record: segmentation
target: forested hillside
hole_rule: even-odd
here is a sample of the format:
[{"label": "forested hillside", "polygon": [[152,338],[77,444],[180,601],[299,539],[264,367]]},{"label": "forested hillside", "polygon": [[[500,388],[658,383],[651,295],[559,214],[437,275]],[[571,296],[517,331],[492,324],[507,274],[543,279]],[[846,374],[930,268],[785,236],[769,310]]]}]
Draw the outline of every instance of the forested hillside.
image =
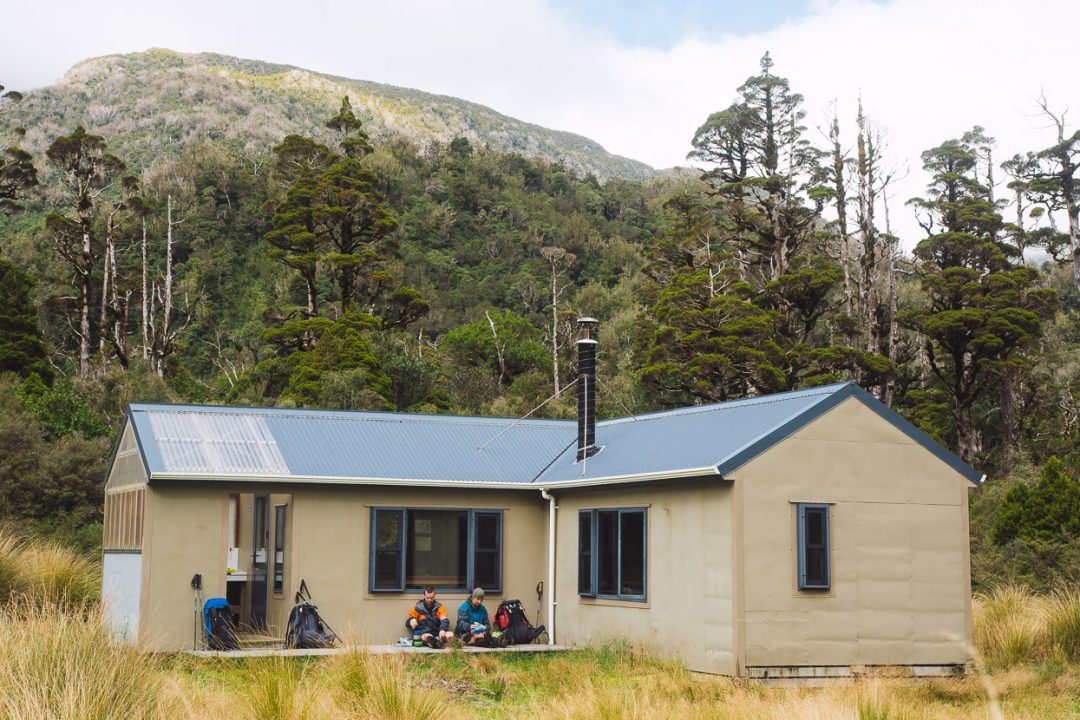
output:
[{"label": "forested hillside", "polygon": [[[923,194],[903,204],[889,190],[902,159],[887,156],[870,108],[852,118],[806,118],[802,99],[764,56],[760,68],[685,140],[700,171],[649,177],[645,167],[607,155],[587,140],[520,124],[469,103],[228,58],[154,52],[84,62],[56,87],[3,98],[0,119],[6,133],[0,175],[0,506],[8,518],[94,545],[106,451],[128,401],[150,400],[504,415],[573,416],[574,402],[558,394],[574,378],[573,321],[579,313],[600,318],[600,411],[611,416],[854,379],[989,476],[971,506],[976,583],[1008,578],[1046,585],[1080,568],[1076,548],[1080,330],[1077,325],[1080,143],[1048,105],[1046,146],[1001,162],[987,128],[941,128],[941,142],[918,158],[931,179]],[[914,211],[925,233],[899,239],[890,219]],[[1032,248],[1052,258],[1038,268],[1023,259]],[[827,141],[805,130],[810,121],[832,129]]]}]

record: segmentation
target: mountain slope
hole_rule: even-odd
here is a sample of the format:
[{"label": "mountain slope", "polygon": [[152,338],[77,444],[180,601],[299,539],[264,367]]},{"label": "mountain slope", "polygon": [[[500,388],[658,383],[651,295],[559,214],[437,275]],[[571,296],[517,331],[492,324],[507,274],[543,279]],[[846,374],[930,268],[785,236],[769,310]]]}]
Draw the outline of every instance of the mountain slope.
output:
[{"label": "mountain slope", "polygon": [[108,138],[111,147],[129,162],[143,167],[157,156],[206,139],[228,144],[254,154],[264,153],[288,133],[317,134],[346,93],[375,140],[400,135],[422,146],[434,141],[447,142],[457,136],[529,157],[557,161],[582,174],[592,173],[602,180],[613,177],[636,179],[652,176],[655,172],[643,163],[608,153],[597,143],[584,137],[519,121],[472,102],[378,83],[329,76],[293,67],[214,54],[185,54],[155,48],[145,52],[88,59],[74,67],[55,85],[28,93],[24,101],[1,121],[31,128],[26,145],[40,151],[56,136],[69,133],[79,124]]}]

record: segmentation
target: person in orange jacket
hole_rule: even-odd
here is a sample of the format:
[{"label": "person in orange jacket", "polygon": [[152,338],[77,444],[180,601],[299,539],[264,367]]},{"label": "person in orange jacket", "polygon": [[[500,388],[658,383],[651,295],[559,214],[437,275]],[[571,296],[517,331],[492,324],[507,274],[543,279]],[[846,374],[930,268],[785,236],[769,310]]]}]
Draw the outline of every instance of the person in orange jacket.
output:
[{"label": "person in orange jacket", "polygon": [[436,589],[432,586],[426,586],[424,590],[424,596],[409,613],[405,623],[406,627],[425,644],[436,649],[442,648],[446,641],[454,638],[449,626],[449,618],[444,607],[436,598]]}]

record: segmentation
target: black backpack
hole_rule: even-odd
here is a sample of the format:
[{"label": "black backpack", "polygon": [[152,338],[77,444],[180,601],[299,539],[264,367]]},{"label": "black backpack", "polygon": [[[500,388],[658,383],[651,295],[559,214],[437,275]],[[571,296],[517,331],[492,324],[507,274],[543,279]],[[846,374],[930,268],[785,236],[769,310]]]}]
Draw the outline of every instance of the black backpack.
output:
[{"label": "black backpack", "polygon": [[332,646],[337,638],[332,632],[328,632],[315,604],[304,602],[294,606],[290,613],[286,635],[286,646],[291,648],[302,649],[324,648]]},{"label": "black backpack", "polygon": [[545,626],[533,627],[527,618],[523,604],[517,599],[510,599],[502,602],[496,611],[493,624],[514,644],[527,644],[532,642],[546,631]]},{"label": "black backpack", "polygon": [[212,598],[207,600],[204,606],[204,616],[207,644],[210,650],[222,651],[236,650],[240,647],[232,615],[231,609],[226,601],[221,598]]}]

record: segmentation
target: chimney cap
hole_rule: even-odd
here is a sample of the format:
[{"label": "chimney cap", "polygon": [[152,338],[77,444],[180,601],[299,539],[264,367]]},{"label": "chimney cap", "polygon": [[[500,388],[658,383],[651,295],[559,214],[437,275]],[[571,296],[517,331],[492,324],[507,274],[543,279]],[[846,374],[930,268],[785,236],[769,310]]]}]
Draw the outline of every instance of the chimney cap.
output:
[{"label": "chimney cap", "polygon": [[579,343],[586,342],[596,343],[594,337],[599,321],[595,318],[586,316],[578,318],[577,323],[580,329],[580,336]]}]

